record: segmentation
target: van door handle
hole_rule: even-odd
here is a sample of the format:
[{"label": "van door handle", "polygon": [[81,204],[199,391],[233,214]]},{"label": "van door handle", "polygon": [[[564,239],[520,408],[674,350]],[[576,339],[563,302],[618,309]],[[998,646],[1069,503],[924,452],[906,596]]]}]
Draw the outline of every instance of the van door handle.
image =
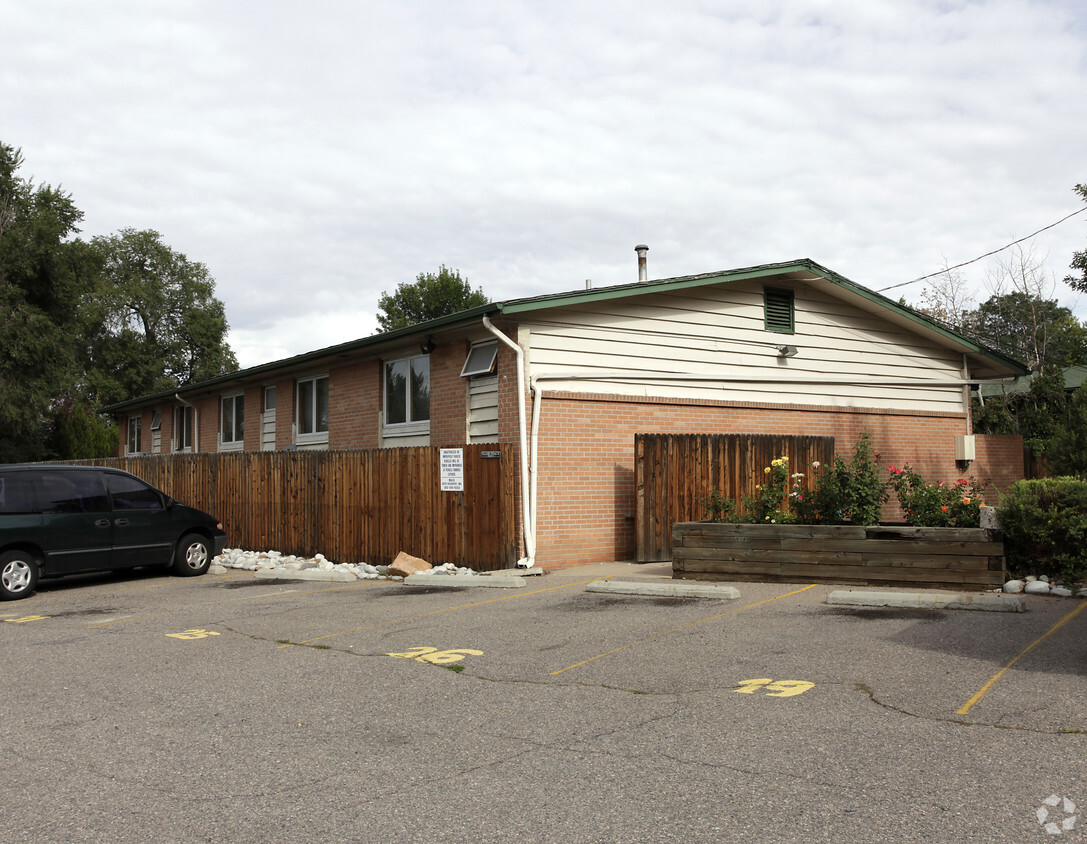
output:
[{"label": "van door handle", "polygon": [[125,526],[130,522],[124,518],[119,518],[114,521],[114,525],[119,526]]},{"label": "van door handle", "polygon": [[107,519],[100,519],[95,521],[95,527],[102,528],[110,526],[110,521]]}]

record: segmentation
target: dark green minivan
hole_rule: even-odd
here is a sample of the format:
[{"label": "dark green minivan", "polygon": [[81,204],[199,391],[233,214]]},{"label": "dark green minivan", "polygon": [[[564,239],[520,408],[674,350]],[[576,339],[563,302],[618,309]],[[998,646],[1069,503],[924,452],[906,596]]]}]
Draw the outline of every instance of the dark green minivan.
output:
[{"label": "dark green minivan", "polygon": [[33,593],[39,579],[76,573],[146,566],[165,566],[183,576],[202,575],[225,545],[225,533],[214,517],[179,503],[132,474],[112,468],[47,465],[0,465],[0,600],[22,599]]}]

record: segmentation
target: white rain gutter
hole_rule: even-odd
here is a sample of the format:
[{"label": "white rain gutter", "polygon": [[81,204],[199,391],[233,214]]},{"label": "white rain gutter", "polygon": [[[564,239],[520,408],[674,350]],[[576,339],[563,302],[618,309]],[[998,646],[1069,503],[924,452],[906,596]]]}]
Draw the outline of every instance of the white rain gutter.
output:
[{"label": "white rain gutter", "polygon": [[[532,447],[533,461],[530,465],[526,417],[525,384],[526,368],[524,350],[516,343],[494,326],[486,315],[482,319],[484,327],[515,352],[517,362],[518,416],[519,427],[522,511],[522,529],[526,553],[517,563],[517,567],[530,568],[534,566],[536,553],[534,491],[535,487],[534,468],[535,442]],[[530,484],[530,471],[534,474]]]},{"label": "white rain gutter", "polygon": [[[196,406],[182,399],[179,394],[175,393],[174,397],[179,403],[192,409],[193,413],[192,428],[192,435],[193,443],[191,450],[194,454],[199,452],[199,411]],[[175,442],[176,444],[176,428],[174,431]]]}]

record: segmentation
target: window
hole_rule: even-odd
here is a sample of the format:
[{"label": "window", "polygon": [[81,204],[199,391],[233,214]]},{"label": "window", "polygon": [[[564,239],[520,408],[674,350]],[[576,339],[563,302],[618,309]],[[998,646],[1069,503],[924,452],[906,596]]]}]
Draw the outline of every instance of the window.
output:
[{"label": "window", "polygon": [[265,412],[275,410],[276,406],[276,386],[269,386],[264,388],[264,406],[263,408]]},{"label": "window", "polygon": [[42,502],[43,512],[50,514],[90,513],[107,512],[109,509],[101,474],[97,472],[65,471],[44,471],[40,476],[42,488]]},{"label": "window", "polygon": [[162,495],[155,489],[139,479],[111,473],[105,473],[106,485],[112,497],[112,510],[164,510]]},{"label": "window", "polygon": [[226,444],[235,444],[239,445],[243,442],[244,398],[241,394],[223,397],[221,403],[221,443]]},{"label": "window", "polygon": [[323,376],[297,381],[298,398],[297,407],[297,431],[299,436],[315,436],[321,434],[327,435],[329,428],[329,401],[328,376]]},{"label": "window", "polygon": [[764,317],[766,330],[781,333],[794,334],[795,311],[794,293],[790,290],[770,288],[764,288]]},{"label": "window", "polygon": [[40,512],[32,476],[30,472],[14,472],[0,475],[0,514],[17,515],[36,513]]},{"label": "window", "polygon": [[174,447],[176,451],[191,450],[193,443],[193,408],[189,406],[180,406],[175,409]]},{"label": "window", "polygon": [[421,355],[385,363],[385,425],[391,425],[421,422],[428,422],[430,417],[430,386],[429,355]]},{"label": "window", "polygon": [[127,452],[132,454],[141,452],[141,429],[142,421],[141,416],[136,415],[128,417],[127,435],[128,433],[127,446]]},{"label": "window", "polygon": [[497,356],[497,341],[472,345],[461,372],[461,377],[466,377],[493,374]]},{"label": "window", "polygon": [[160,431],[161,427],[161,411],[155,411],[152,420],[150,428],[153,431]]}]

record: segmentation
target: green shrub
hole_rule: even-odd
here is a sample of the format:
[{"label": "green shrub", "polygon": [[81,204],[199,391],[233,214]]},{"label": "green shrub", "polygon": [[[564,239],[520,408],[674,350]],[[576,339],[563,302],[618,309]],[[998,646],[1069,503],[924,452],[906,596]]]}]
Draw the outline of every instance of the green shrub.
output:
[{"label": "green shrub", "polygon": [[982,488],[975,479],[958,479],[953,485],[942,482],[931,484],[925,481],[906,463],[902,468],[888,466],[890,477],[888,484],[895,492],[908,525],[924,527],[978,527],[980,522],[980,507],[983,503]]},{"label": "green shrub", "polygon": [[840,524],[873,525],[879,522],[882,506],[888,497],[878,464],[878,455],[873,455],[868,434],[862,434],[854,446],[852,458],[848,461],[836,456],[829,465],[811,464],[812,482],[809,490],[805,491],[800,481],[801,474],[793,474],[794,484],[789,498],[798,522],[808,524]]},{"label": "green shrub", "polygon": [[1087,480],[1070,477],[1053,477],[1017,481],[1003,501],[998,511],[1004,538],[1008,568],[1018,575],[1045,574],[1068,583],[1075,583],[1087,577]]},{"label": "green shrub", "polygon": [[736,512],[737,506],[735,500],[723,494],[719,488],[714,487],[709,494],[700,497],[699,502],[706,512],[711,522],[727,522],[731,523],[736,521]]},{"label": "green shrub", "polygon": [[787,456],[782,456],[771,461],[771,465],[764,468],[764,483],[755,486],[755,496],[743,496],[743,506],[750,523],[788,523],[794,521],[795,517],[786,504],[786,489],[789,478],[789,466]]},{"label": "green shrub", "polygon": [[791,473],[787,456],[776,458],[764,470],[763,483],[756,485],[754,495],[742,497],[742,515],[738,513],[736,503],[722,494],[716,487],[707,495],[701,497],[700,502],[712,521],[743,521],[753,523],[850,524],[869,525],[878,524],[882,505],[889,498],[878,465],[878,455],[873,455],[868,435],[863,433],[855,445],[850,461],[837,457],[829,464],[811,463],[811,477],[806,485],[802,472]]}]

